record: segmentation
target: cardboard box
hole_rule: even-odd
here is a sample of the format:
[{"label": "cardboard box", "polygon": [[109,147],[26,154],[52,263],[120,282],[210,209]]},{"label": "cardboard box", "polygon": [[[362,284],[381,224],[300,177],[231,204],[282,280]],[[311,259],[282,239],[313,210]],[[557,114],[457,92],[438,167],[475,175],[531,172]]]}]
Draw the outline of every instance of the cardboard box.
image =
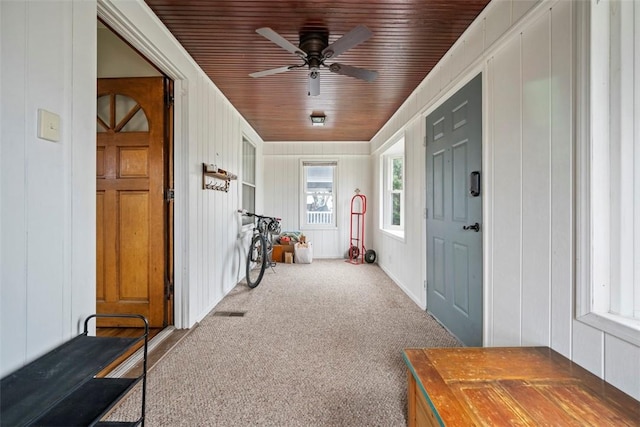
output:
[{"label": "cardboard box", "polygon": [[289,252],[286,252],[284,253],[285,257],[285,263],[289,264],[293,263],[293,253]]},{"label": "cardboard box", "polygon": [[275,245],[273,246],[272,257],[272,261],[278,262],[282,262],[283,254],[283,246],[281,245]]},{"label": "cardboard box", "polygon": [[292,245],[273,245],[272,260],[275,262],[286,262],[285,257],[285,253],[289,253],[293,254],[294,250],[294,246]]}]

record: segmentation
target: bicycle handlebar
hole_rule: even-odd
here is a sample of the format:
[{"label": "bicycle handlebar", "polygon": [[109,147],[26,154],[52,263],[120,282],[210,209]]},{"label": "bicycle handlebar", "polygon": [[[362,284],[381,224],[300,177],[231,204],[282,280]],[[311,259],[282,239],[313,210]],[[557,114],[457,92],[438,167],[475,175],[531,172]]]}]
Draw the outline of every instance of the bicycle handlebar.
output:
[{"label": "bicycle handlebar", "polygon": [[254,213],[249,212],[246,210],[242,209],[238,209],[237,212],[240,213],[245,216],[250,216],[256,217],[262,219],[272,219],[277,221],[281,221],[281,218],[268,216],[261,215]]}]

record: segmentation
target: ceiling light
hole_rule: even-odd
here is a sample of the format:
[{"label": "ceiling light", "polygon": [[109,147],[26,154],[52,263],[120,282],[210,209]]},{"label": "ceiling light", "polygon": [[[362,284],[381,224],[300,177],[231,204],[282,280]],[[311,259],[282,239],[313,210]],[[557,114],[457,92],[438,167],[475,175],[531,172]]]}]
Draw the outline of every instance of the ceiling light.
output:
[{"label": "ceiling light", "polygon": [[312,124],[312,126],[324,126],[326,117],[325,115],[312,114],[310,117]]}]

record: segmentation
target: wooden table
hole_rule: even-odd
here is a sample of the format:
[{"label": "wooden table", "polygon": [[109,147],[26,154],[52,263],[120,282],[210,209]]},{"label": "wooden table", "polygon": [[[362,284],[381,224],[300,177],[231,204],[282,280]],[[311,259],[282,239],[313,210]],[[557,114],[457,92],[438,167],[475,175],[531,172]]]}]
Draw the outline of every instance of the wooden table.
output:
[{"label": "wooden table", "polygon": [[579,426],[589,425],[602,426],[640,426],[640,403],[624,393],[549,348],[543,347],[520,347],[516,348],[452,348],[406,349],[403,357],[408,368],[408,426],[467,426],[474,425],[497,426],[560,426],[564,425]]}]

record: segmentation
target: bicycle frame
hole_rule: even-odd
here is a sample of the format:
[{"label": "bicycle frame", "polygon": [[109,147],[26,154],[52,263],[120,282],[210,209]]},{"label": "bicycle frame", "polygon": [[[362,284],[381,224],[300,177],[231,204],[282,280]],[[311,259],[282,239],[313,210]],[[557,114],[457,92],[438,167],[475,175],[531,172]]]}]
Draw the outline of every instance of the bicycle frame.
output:
[{"label": "bicycle frame", "polygon": [[273,241],[273,234],[280,234],[280,218],[266,216],[248,212],[245,210],[237,210],[243,215],[255,218],[250,246],[248,252],[246,268],[246,280],[249,287],[252,288],[256,287],[261,281],[267,266],[273,268],[276,263],[272,261]]}]

